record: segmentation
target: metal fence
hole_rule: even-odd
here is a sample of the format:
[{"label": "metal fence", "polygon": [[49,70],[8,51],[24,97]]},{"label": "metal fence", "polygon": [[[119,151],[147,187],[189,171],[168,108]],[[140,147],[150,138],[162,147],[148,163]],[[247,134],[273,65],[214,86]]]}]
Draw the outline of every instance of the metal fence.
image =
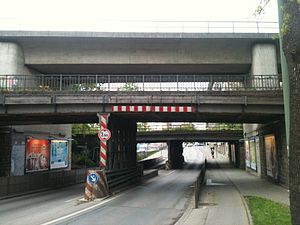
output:
[{"label": "metal fence", "polygon": [[180,92],[197,91],[228,91],[251,90],[277,90],[282,89],[282,83],[279,75],[194,75],[0,75],[0,92],[8,91],[13,92],[36,91],[49,92],[54,91],[67,92],[106,91],[116,91],[120,92],[137,91],[176,91]]},{"label": "metal fence", "polygon": [[229,131],[231,130],[236,131],[240,131],[244,130],[242,124],[218,123],[200,123],[180,122],[170,123],[162,122],[148,123],[138,122],[138,132],[142,132],[163,131],[185,131],[189,132],[190,131],[220,131],[220,130],[225,131]]},{"label": "metal fence", "polygon": [[195,208],[198,208],[198,204],[200,195],[201,187],[203,186],[205,179],[206,170],[207,164],[207,160],[205,159],[204,163],[201,168],[200,172],[197,178],[197,179],[194,184],[195,186],[194,196],[195,204]]},{"label": "metal fence", "polygon": [[[56,30],[67,31],[79,31],[77,30],[88,31],[115,32],[127,32],[160,33],[233,33],[279,33],[279,26],[278,22],[260,21],[187,21],[171,21],[131,20],[117,20],[85,21],[84,27],[79,24],[83,24],[82,18],[77,22],[72,19],[72,24],[67,21],[64,24],[59,18],[56,22],[60,24],[58,29],[56,26]],[[33,25],[37,22],[32,19],[28,18],[16,22],[16,21],[10,19],[0,18],[0,28],[3,30],[12,30],[10,29],[19,30],[48,30],[50,28]],[[55,23],[55,18],[51,18],[51,22]],[[49,21],[44,21],[47,25]],[[38,20],[41,24],[44,23]]]}]

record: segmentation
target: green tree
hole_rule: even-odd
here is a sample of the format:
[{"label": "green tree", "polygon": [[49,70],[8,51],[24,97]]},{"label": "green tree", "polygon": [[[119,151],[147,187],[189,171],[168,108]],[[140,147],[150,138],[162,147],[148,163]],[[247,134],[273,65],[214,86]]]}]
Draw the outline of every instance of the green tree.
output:
[{"label": "green tree", "polygon": [[283,50],[287,61],[288,77],[289,88],[284,91],[289,91],[289,119],[290,123],[289,130],[289,174],[290,202],[290,206],[292,218],[292,224],[296,225],[300,224],[300,148],[300,117],[299,113],[300,109],[300,0],[282,0],[283,6],[283,22],[281,27],[282,43]]},{"label": "green tree", "polygon": [[137,125],[137,131],[141,131],[139,132],[146,131],[150,131],[150,126],[146,123],[138,122]]},{"label": "green tree", "polygon": [[138,87],[137,84],[133,83],[126,83],[124,86],[118,89],[120,91],[138,91]]},{"label": "green tree", "polygon": [[210,130],[242,130],[243,128],[242,124],[230,123],[215,123],[217,124],[209,125],[208,125],[207,129]]},{"label": "green tree", "polygon": [[98,124],[94,123],[96,124],[90,124],[86,123],[88,124],[73,124],[72,127],[72,135],[80,135],[78,134],[82,135],[97,134],[97,132],[98,132],[100,128]]},{"label": "green tree", "polygon": [[[289,145],[289,177],[290,199],[290,206],[292,218],[292,224],[296,225],[300,225],[300,146],[300,118],[299,114],[300,106],[300,0],[278,0],[279,6],[279,18],[281,26],[280,29],[280,34],[282,42],[282,47],[285,57],[282,57],[282,62],[283,72],[285,69],[285,60],[286,58],[287,70],[287,74],[283,74],[283,76],[288,76],[284,85],[284,91],[287,96],[285,99],[285,106],[286,108],[285,112],[290,114],[286,116],[287,130],[288,135],[287,136]],[[271,0],[262,0],[257,12],[262,8],[261,12],[263,12],[265,6]]]}]

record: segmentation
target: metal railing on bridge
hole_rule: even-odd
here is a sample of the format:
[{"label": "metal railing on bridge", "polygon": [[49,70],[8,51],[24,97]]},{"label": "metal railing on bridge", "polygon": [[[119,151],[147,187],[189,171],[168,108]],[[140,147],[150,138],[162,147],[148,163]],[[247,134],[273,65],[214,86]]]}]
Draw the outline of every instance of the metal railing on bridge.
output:
[{"label": "metal railing on bridge", "polygon": [[[80,24],[84,24],[81,17],[79,22],[76,23],[72,17],[72,25],[67,21],[64,25],[61,20],[57,20],[57,24],[59,24],[58,30],[65,31],[79,30],[86,31],[92,31],[92,30],[104,32],[132,32],[155,33],[275,33],[279,33],[279,26],[278,22],[264,21],[199,21],[195,20],[187,21],[169,21],[135,20],[101,20],[101,22],[94,20],[95,21],[88,20],[84,26],[80,26]],[[12,28],[16,30],[36,30],[35,21],[29,18],[17,22],[10,19],[0,18],[0,27],[3,30],[11,30]],[[39,27],[38,30],[44,30],[44,27]],[[9,29],[7,29],[7,24],[9,24]],[[41,24],[44,22],[38,20]],[[52,17],[51,22],[54,23]],[[48,32],[50,28],[46,28]],[[43,23],[48,23],[48,20]]]},{"label": "metal railing on bridge", "polygon": [[120,75],[68,75],[64,74],[58,75],[51,75],[47,74],[43,75],[0,75],[0,92],[21,92],[32,91],[49,92],[53,91],[66,92],[84,92],[88,91],[93,92],[99,91],[108,92],[149,91],[155,91],[164,92],[168,91],[187,92],[194,91],[192,92],[204,91],[208,92],[227,91],[242,91],[246,90],[253,91],[278,90],[282,89],[282,84],[280,75],[205,75]]},{"label": "metal railing on bridge", "polygon": [[178,124],[170,123],[143,123],[139,122],[137,125],[138,129],[138,132],[143,132],[164,131],[184,131],[188,132],[193,131],[241,131],[244,129],[243,128],[242,124],[226,123],[192,123],[186,122]]}]

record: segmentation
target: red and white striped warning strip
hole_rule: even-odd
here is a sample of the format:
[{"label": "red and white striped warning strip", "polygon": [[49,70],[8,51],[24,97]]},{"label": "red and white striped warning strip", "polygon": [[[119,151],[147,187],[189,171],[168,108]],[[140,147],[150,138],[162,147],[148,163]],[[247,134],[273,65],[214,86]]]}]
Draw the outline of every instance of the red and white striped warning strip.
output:
[{"label": "red and white striped warning strip", "polygon": [[[107,141],[104,141],[100,140],[100,168],[105,168],[106,166],[106,159],[107,145]],[[103,114],[99,115],[99,120],[100,130],[105,129],[107,129],[108,120],[109,114]]]},{"label": "red and white striped warning strip", "polygon": [[136,106],[138,105],[130,106],[122,106],[118,105],[116,106],[112,106],[112,112],[166,112],[171,113],[169,112],[182,113],[188,113],[195,112],[195,107],[191,106]]}]

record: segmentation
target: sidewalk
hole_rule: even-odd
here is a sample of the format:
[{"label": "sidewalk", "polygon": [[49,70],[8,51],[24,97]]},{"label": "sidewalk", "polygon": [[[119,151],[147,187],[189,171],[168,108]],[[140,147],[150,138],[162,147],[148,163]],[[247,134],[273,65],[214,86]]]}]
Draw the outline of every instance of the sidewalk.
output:
[{"label": "sidewalk", "polygon": [[250,215],[243,197],[247,195],[264,197],[281,203],[289,204],[289,194],[287,190],[278,185],[272,183],[250,174],[245,171],[231,167],[228,160],[219,154],[217,159],[212,159],[209,152],[204,151],[204,153],[207,157],[210,168],[208,168],[206,176],[207,180],[206,184],[202,189],[200,195],[199,206],[198,210],[194,208],[194,204],[193,200],[184,214],[175,225],[246,225],[250,224]]}]

